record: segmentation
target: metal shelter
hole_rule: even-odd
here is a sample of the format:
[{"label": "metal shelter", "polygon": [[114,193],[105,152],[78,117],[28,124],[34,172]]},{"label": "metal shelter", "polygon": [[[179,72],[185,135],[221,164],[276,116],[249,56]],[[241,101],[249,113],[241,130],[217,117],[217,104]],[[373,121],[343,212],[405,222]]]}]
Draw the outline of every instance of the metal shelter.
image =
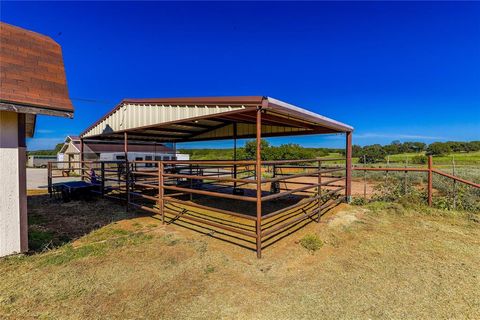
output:
[{"label": "metal shelter", "polygon": [[[185,220],[224,232],[238,236],[241,241],[254,244],[257,256],[261,257],[262,249],[282,237],[301,222],[319,221],[323,211],[340,202],[349,200],[351,192],[351,143],[353,128],[347,125],[301,108],[270,97],[256,96],[234,97],[170,98],[150,99],[126,99],[81,134],[81,151],[85,142],[91,140],[123,141],[126,163],[92,163],[84,167],[85,171],[95,168],[102,173],[97,179],[101,188],[99,193],[127,201],[127,205],[160,214],[162,221],[177,222]],[[234,160],[196,161],[184,161],[157,159],[153,161],[128,161],[128,141],[145,141],[154,143],[203,141],[230,139],[234,140]],[[283,136],[325,134],[345,134],[345,159],[309,159],[262,161],[261,138]],[[256,138],[256,160],[237,160],[236,139]],[[231,208],[242,207],[234,204],[235,200],[246,204],[242,213]],[[207,199],[224,199],[231,204],[218,205],[219,200],[207,201]],[[117,180],[118,188],[114,188],[108,184],[108,180]],[[86,171],[85,178],[90,178]]]}]

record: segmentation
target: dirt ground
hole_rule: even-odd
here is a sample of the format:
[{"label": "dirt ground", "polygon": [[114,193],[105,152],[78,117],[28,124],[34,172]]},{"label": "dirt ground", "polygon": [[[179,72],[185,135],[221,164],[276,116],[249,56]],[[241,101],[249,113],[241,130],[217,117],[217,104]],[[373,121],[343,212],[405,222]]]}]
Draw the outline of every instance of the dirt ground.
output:
[{"label": "dirt ground", "polygon": [[[322,218],[320,223],[313,223],[264,250],[262,259],[257,259],[252,251],[176,225],[162,225],[156,216],[137,216],[134,212],[126,213],[120,205],[104,200],[86,202],[56,203],[37,195],[29,198],[30,225],[34,231],[50,232],[53,238],[65,238],[65,245],[37,254],[0,259],[0,318],[5,319],[337,319],[480,319],[480,226],[462,213],[436,211],[432,209],[408,209],[396,204],[373,204],[367,207],[339,206]],[[306,235],[318,235],[324,246],[312,253],[298,243]]]}]

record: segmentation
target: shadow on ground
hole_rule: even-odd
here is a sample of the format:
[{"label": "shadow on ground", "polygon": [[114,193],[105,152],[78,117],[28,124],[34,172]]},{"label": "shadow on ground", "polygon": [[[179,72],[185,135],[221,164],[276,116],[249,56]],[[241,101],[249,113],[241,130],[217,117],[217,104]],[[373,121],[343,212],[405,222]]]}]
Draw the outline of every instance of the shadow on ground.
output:
[{"label": "shadow on ground", "polygon": [[29,249],[31,253],[39,252],[44,250],[53,248],[75,240],[97,229],[116,221],[133,218],[143,215],[143,212],[133,211],[126,212],[125,207],[120,203],[104,199],[96,198],[88,200],[64,202],[61,200],[50,198],[48,194],[35,194],[35,192],[29,192],[27,203],[28,203],[28,221]]}]

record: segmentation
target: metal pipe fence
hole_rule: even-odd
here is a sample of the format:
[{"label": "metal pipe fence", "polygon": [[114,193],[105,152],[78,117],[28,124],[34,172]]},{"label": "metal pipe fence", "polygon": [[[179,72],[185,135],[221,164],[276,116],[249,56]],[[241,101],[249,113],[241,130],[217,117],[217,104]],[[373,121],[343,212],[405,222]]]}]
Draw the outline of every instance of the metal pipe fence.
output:
[{"label": "metal pipe fence", "polygon": [[[83,171],[82,179],[96,185],[95,192],[103,196],[124,201],[127,209],[135,208],[159,215],[163,223],[188,224],[223,237],[239,238],[248,247],[255,249],[257,253],[277,240],[290,230],[313,221],[319,222],[321,217],[327,210],[346,199],[346,167],[338,164],[331,166],[327,164],[338,159],[308,159],[297,160],[262,161],[258,167],[256,161],[179,161],[80,161],[79,166]],[[61,170],[56,163],[48,163],[49,193],[54,187],[55,172]],[[261,215],[257,218],[255,206],[261,206]]]},{"label": "metal pipe fence", "polygon": [[403,178],[398,176],[399,179],[403,179],[404,189],[406,193],[409,178],[409,174],[416,173],[422,173],[426,174],[426,182],[427,204],[432,207],[434,192],[434,188],[433,184],[435,175],[444,177],[453,180],[453,192],[452,190],[454,204],[453,205],[454,209],[457,195],[457,182],[469,187],[476,189],[480,189],[480,184],[445,172],[433,167],[433,160],[432,155],[428,157],[427,167],[408,167],[406,162],[405,167],[366,167],[368,166],[360,167],[356,166],[352,167],[352,171],[363,171],[363,182],[364,186],[363,191],[363,197],[367,199],[367,172],[385,172],[385,182],[390,177],[386,174],[390,172],[403,173]]}]

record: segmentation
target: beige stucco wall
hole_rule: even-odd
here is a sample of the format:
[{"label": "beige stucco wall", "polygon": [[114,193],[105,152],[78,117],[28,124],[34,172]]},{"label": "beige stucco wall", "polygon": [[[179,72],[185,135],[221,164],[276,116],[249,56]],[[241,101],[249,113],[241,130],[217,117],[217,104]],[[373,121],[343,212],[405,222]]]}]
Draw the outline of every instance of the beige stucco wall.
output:
[{"label": "beige stucco wall", "polygon": [[19,147],[18,134],[18,114],[13,112],[0,111],[0,199],[0,256],[3,256],[24,251],[28,249],[28,239],[27,233],[28,229],[27,218],[26,193],[26,152],[25,147]]}]

